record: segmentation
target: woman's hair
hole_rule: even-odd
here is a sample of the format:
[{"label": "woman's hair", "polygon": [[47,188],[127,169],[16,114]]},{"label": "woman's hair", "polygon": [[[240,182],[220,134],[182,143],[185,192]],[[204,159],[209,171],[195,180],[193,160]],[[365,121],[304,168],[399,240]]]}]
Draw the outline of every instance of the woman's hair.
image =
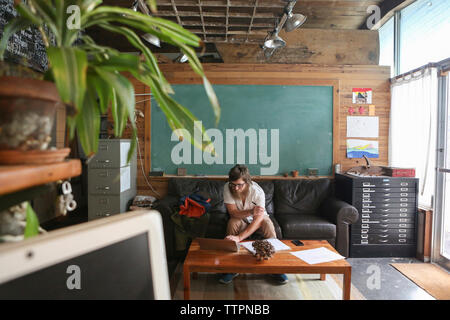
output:
[{"label": "woman's hair", "polygon": [[229,180],[230,182],[235,181],[241,178],[248,184],[251,184],[251,177],[248,168],[244,165],[240,165],[238,164],[231,168],[228,175],[229,175]]}]

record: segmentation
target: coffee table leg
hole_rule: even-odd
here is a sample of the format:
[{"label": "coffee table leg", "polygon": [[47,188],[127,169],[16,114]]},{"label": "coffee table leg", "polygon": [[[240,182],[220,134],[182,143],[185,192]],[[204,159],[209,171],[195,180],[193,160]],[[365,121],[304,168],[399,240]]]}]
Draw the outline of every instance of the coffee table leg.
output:
[{"label": "coffee table leg", "polygon": [[343,286],[343,300],[350,300],[351,281],[351,269],[344,273]]},{"label": "coffee table leg", "polygon": [[184,298],[185,300],[189,300],[190,298],[190,272],[189,267],[185,265],[183,269],[184,281]]},{"label": "coffee table leg", "polygon": [[321,281],[325,281],[326,279],[326,274],[320,274],[320,279]]}]

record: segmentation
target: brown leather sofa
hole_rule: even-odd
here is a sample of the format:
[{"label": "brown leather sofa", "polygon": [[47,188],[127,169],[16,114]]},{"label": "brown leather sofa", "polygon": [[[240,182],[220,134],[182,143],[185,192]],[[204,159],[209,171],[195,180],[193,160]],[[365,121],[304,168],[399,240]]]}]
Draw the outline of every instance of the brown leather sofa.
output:
[{"label": "brown leather sofa", "polygon": [[[275,226],[276,234],[279,239],[319,240],[327,240],[334,246],[341,255],[348,256],[349,252],[349,226],[358,220],[359,214],[355,207],[334,197],[334,188],[331,179],[299,179],[293,180],[282,179],[278,180],[266,180],[256,181],[264,190],[266,197],[266,209]],[[182,257],[185,252],[176,252],[175,247],[175,238],[174,225],[170,218],[181,197],[197,192],[207,193],[210,197],[212,206],[210,212],[209,222],[205,236],[212,238],[225,238],[229,215],[223,202],[223,189],[226,181],[191,178],[170,178],[168,185],[168,195],[157,204],[155,209],[162,214],[165,236],[167,257],[169,264]]]}]

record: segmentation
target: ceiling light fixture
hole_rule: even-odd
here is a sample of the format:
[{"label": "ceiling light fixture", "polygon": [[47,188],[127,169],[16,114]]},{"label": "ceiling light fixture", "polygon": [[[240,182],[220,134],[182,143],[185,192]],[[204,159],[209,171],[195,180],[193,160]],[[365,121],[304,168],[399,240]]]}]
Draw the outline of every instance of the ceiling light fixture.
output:
[{"label": "ceiling light fixture", "polygon": [[160,39],[156,36],[149,33],[147,33],[143,35],[142,38],[151,44],[157,46],[157,47],[161,47],[160,44]]},{"label": "ceiling light fixture", "polygon": [[298,28],[306,22],[307,18],[307,17],[301,14],[292,14],[292,12],[289,12],[288,14],[288,18],[284,26],[285,30],[288,32],[290,32]]},{"label": "ceiling light fixture", "polygon": [[267,59],[271,57],[276,50],[282,48],[286,46],[286,42],[278,35],[280,30],[284,27],[287,32],[293,31],[303,25],[307,19],[305,15],[299,14],[293,14],[292,11],[297,1],[298,0],[286,0],[288,3],[285,8],[284,13],[280,21],[278,22],[274,31],[268,34],[264,41],[263,48],[265,55]]}]

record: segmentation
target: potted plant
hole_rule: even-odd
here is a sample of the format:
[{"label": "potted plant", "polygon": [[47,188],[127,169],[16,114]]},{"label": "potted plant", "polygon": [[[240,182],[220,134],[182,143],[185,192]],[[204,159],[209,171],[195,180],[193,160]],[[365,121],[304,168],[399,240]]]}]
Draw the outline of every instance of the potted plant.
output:
[{"label": "potted plant", "polygon": [[[149,86],[154,97],[165,114],[172,130],[183,129],[190,131],[191,143],[196,147],[209,152],[215,152],[211,142],[204,134],[202,141],[195,141],[194,123],[197,119],[190,112],[171,97],[173,90],[158,67],[157,60],[150,50],[142,41],[135,30],[139,30],[156,36],[161,40],[178,47],[189,59],[189,64],[197,74],[203,78],[204,85],[215,115],[217,124],[220,117],[220,107],[211,85],[205,76],[202,66],[193,48],[204,45],[198,37],[173,22],[121,7],[103,6],[101,0],[29,0],[23,3],[19,0],[14,0],[19,16],[6,24],[0,44],[0,60],[2,60],[10,37],[14,33],[32,26],[37,27],[45,44],[49,63],[49,67],[42,80],[8,76],[0,77],[0,149],[43,150],[47,149],[49,132],[47,123],[51,124],[55,106],[62,102],[67,108],[67,121],[72,139],[76,130],[85,154],[92,155],[97,151],[100,127],[100,116],[110,109],[114,122],[114,134],[120,138],[127,123],[131,122],[132,132],[132,145],[127,159],[130,159],[136,144],[136,126],[134,120],[135,97],[133,85],[121,72],[127,71],[140,81]],[[95,26],[119,34],[142,54],[141,56],[120,52],[112,48],[96,44],[91,37],[81,31]],[[27,235],[37,235],[39,224],[30,206],[26,204]],[[24,121],[30,126],[24,129],[7,126],[13,122],[18,125]],[[156,10],[155,0],[146,0],[152,11]],[[19,115],[16,120],[9,116],[17,111]],[[79,23],[69,23],[68,17],[74,18]],[[143,0],[139,0],[140,5],[145,5]]]},{"label": "potted plant", "polygon": [[[127,71],[140,81],[149,86],[154,97],[163,111],[172,130],[185,129],[191,132],[191,142],[194,146],[210,152],[214,152],[210,141],[196,141],[193,133],[195,117],[184,107],[175,101],[171,96],[174,92],[158,67],[157,60],[148,47],[142,41],[134,30],[138,30],[151,34],[168,43],[177,47],[188,57],[190,65],[197,74],[203,78],[204,85],[218,123],[220,115],[220,107],[211,85],[205,76],[202,66],[193,48],[203,45],[202,41],[195,35],[173,22],[129,9],[102,5],[102,0],[29,0],[25,3],[15,0],[15,4],[19,15],[6,25],[0,44],[0,59],[2,59],[10,37],[14,33],[32,26],[37,27],[45,45],[50,67],[42,80],[26,79],[11,77],[0,77],[0,86],[5,89],[0,91],[0,118],[5,120],[0,125],[0,148],[12,149],[18,147],[23,150],[38,149],[47,149],[49,133],[47,123],[54,123],[51,119],[54,107],[61,102],[67,106],[67,121],[72,139],[76,130],[85,154],[91,155],[97,151],[100,126],[100,116],[110,109],[114,120],[114,134],[120,138],[128,120],[131,124],[133,135],[129,158],[134,150],[136,141],[136,128],[134,120],[135,97],[133,85],[121,72]],[[121,35],[142,54],[141,56],[120,52],[112,48],[98,45],[87,35],[80,31],[88,29],[95,26]],[[38,131],[34,131],[30,128],[20,136],[25,140],[12,139],[20,129],[11,128],[11,111],[20,110],[16,123],[30,123]],[[151,10],[156,10],[156,0],[146,0]],[[29,116],[36,112],[40,117]],[[141,5],[145,5],[144,0],[139,0]],[[39,105],[44,109],[37,112]]]}]

